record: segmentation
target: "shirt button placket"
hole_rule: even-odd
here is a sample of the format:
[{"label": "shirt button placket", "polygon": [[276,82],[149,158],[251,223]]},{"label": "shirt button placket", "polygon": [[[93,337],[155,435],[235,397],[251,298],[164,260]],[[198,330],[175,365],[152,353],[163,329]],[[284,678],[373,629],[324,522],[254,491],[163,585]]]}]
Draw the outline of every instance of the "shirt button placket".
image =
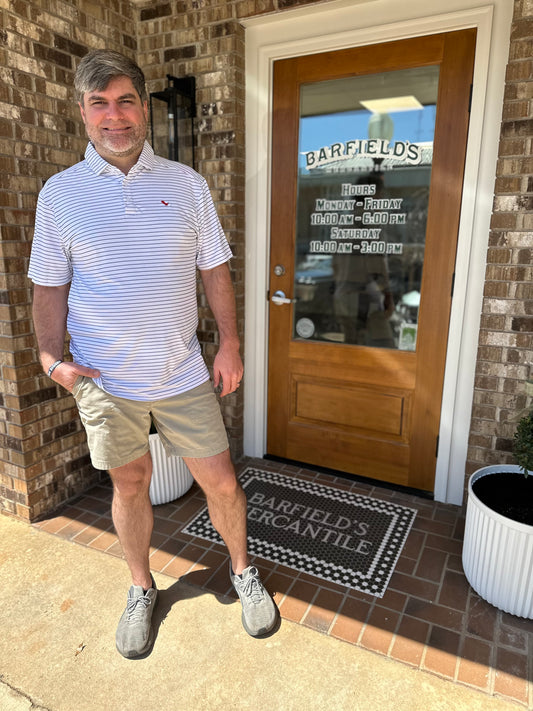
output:
[{"label": "shirt button placket", "polygon": [[125,214],[136,214],[137,210],[133,200],[130,181],[129,176],[125,176],[123,182],[123,191],[125,210]]}]

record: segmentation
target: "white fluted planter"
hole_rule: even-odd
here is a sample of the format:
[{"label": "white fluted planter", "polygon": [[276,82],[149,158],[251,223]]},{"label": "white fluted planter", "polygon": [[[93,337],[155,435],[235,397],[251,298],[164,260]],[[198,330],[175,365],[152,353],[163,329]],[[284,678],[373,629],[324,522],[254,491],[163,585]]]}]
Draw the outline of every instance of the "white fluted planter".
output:
[{"label": "white fluted planter", "polygon": [[522,471],[515,465],[497,465],[480,468],[469,479],[465,533],[462,558],[464,571],[468,581],[474,590],[485,600],[496,607],[508,613],[529,619],[533,619],[533,526],[514,521],[494,511],[482,502],[473,490],[473,484],[480,478],[494,473]]},{"label": "white fluted planter", "polygon": [[184,495],[191,487],[194,481],[190,472],[181,457],[173,456],[168,457],[158,434],[150,434],[149,443],[153,466],[152,477],[149,493],[152,505],[157,505],[170,502]]}]

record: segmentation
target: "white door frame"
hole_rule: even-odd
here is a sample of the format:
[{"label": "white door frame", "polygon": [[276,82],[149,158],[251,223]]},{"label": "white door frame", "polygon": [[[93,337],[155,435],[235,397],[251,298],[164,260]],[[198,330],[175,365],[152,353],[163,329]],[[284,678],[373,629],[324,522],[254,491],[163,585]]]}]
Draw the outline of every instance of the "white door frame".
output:
[{"label": "white door frame", "polygon": [[449,329],[434,496],[436,500],[456,504],[462,504],[483,290],[505,80],[513,8],[509,0],[497,0],[478,8],[475,0],[447,0],[448,12],[441,13],[442,3],[433,0],[334,0],[323,4],[250,19],[243,22],[246,29],[246,232],[245,327],[244,451],[247,456],[262,457],[266,451],[268,324],[267,292],[269,267],[270,165],[272,78],[272,64],[277,59],[473,27],[478,29],[477,37],[472,104],[457,252],[455,286]]}]

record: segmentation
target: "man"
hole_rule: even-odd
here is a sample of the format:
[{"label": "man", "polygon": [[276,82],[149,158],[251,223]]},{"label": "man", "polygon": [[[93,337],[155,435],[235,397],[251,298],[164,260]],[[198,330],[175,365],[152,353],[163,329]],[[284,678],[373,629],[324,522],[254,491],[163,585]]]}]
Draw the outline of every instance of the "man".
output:
[{"label": "man", "polygon": [[[74,395],[86,433],[93,466],[109,471],[114,487],[112,518],[132,576],[127,603],[116,632],[116,648],[126,658],[147,654],[153,643],[151,619],[158,593],[148,564],[153,515],[148,493],[151,475],[148,435],[152,419],[168,452],[182,457],[205,494],[212,523],[226,543],[231,559],[230,577],[242,603],[242,621],[247,632],[255,637],[271,631],[277,621],[277,608],[262,585],[257,569],[249,564],[246,537],[246,497],[235,476],[221,415],[213,388],[222,385],[221,397],[237,390],[243,374],[237,333],[234,295],[227,262],[231,256],[204,179],[188,167],[157,157],[145,140],[147,125],[147,98],[143,73],[135,63],[117,52],[96,49],[83,58],[74,77],[77,99],[90,142],[83,161],[49,179],[39,197],[29,274],[34,283],[34,321],[42,366],[49,377]],[[197,341],[196,272],[197,267],[219,331],[220,345],[214,363],[212,384]],[[73,362],[63,361],[65,330],[69,330]]]}]

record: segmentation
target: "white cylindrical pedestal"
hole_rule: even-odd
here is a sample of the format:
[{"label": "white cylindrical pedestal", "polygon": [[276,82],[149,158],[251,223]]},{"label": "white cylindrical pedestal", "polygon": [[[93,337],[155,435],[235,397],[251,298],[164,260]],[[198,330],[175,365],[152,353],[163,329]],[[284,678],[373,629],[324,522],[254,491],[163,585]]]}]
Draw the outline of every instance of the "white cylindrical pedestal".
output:
[{"label": "white cylindrical pedestal", "polygon": [[150,449],[153,465],[152,478],[149,493],[152,504],[156,505],[170,502],[184,495],[191,487],[194,481],[192,476],[181,457],[174,456],[168,457],[158,434],[150,434],[149,439]]}]

